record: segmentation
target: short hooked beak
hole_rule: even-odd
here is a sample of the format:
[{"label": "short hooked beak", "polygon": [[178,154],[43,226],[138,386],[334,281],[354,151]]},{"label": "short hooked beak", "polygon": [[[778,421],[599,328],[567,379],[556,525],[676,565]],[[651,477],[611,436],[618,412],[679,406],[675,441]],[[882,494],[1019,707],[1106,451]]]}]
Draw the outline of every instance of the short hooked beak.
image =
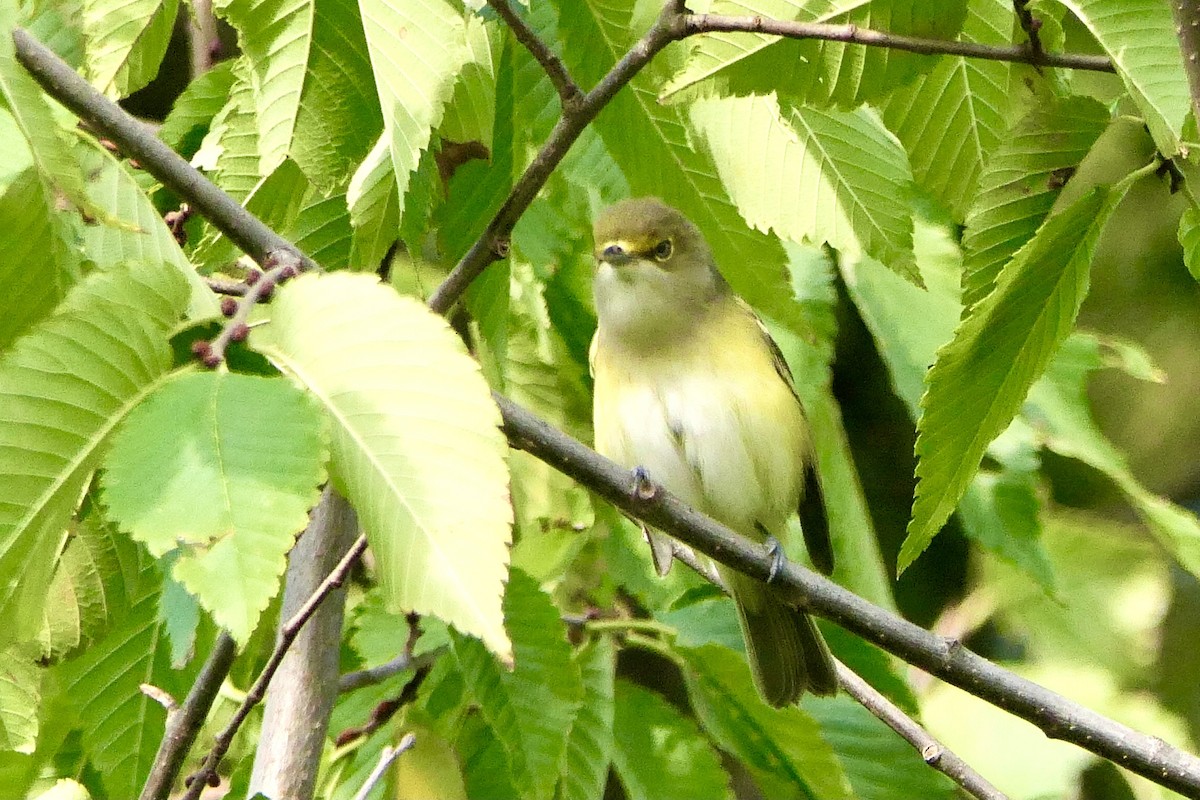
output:
[{"label": "short hooked beak", "polygon": [[614,266],[621,266],[628,263],[633,260],[633,256],[622,245],[613,243],[605,246],[597,251],[596,257],[598,261],[604,262]]}]

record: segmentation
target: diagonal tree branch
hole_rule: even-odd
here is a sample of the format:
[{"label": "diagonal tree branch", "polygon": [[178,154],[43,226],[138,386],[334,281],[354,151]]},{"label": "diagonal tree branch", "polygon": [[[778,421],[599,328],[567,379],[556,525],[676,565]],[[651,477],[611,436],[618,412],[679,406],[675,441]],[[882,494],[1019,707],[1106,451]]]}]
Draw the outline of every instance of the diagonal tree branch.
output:
[{"label": "diagonal tree branch", "polygon": [[[943,639],[856,596],[819,575],[788,564],[775,576],[774,585],[811,610],[927,671],[1037,725],[1050,736],[1076,744],[1167,787],[1200,798],[1200,759],[1105,717],[983,659],[954,641]],[[500,395],[495,395],[511,445],[527,451],[601,495],[634,516],[678,538],[682,542],[754,578],[765,580],[772,571],[772,559],[759,545],[737,535],[663,491],[636,492],[630,473]],[[14,32],[18,57],[51,94],[137,156],[144,166],[190,201],[218,227],[258,260],[280,245],[281,239],[233,201],[208,202],[216,188],[171,151],[148,146],[138,151],[135,141],[146,134],[139,124],[99,94],[24,31]],[[681,36],[678,3],[671,0],[653,28],[587,97],[602,91],[592,115],[673,37]],[[239,724],[262,695],[275,667],[312,611],[366,546],[361,536],[322,592],[314,595],[304,609],[281,629],[279,644],[234,720]],[[555,160],[539,179],[521,180],[474,250],[489,252],[498,230],[515,223],[555,165]],[[465,258],[438,294],[447,309],[492,258],[486,255],[473,268]],[[209,775],[231,740],[236,724],[223,731],[202,772]],[[577,120],[564,129],[562,123],[555,129],[563,151],[579,133],[570,126],[586,124]],[[204,780],[197,780],[186,797],[196,797]],[[547,154],[549,142],[534,164]],[[207,187],[192,195],[193,186]],[[240,231],[240,241],[229,232]]]},{"label": "diagonal tree branch", "polygon": [[571,77],[564,63],[536,34],[525,21],[523,17],[510,6],[507,0],[486,0],[512,31],[516,39],[528,50],[544,69],[559,95],[563,109],[573,108],[582,98],[584,94]]},{"label": "diagonal tree branch", "polygon": [[899,50],[928,55],[950,55],[989,60],[1031,64],[1036,66],[1057,67],[1094,71],[1115,72],[1115,68],[1107,57],[1087,54],[1050,54],[1024,46],[1000,47],[967,42],[915,37],[861,28],[852,24],[838,24],[795,22],[752,16],[731,16],[703,14],[688,16],[685,21],[686,36],[718,32],[746,32],[767,34],[794,39],[812,39],[840,42]]}]

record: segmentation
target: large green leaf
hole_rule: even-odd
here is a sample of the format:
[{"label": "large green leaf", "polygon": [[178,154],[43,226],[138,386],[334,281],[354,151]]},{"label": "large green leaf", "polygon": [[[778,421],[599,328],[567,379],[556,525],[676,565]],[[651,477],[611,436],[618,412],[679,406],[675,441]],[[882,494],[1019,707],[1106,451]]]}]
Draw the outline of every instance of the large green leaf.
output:
[{"label": "large green leaf", "polygon": [[[961,254],[947,230],[919,219],[915,227],[915,250],[926,288],[920,290],[870,258],[855,262],[842,261],[842,275],[851,298],[874,339],[894,387],[914,422],[919,421],[927,371],[935,362],[938,349],[951,340],[960,318],[959,287],[962,273]],[[987,451],[1004,469],[978,472],[958,504],[966,534],[1001,557],[1022,566],[1047,589],[1052,581],[1049,561],[1037,537],[1039,501],[1033,471],[1036,467],[1033,437],[1027,426],[1021,426],[1020,432],[998,438]],[[920,325],[911,324],[914,319],[922,320]]]},{"label": "large green leaf", "polygon": [[73,289],[55,313],[17,341],[0,361],[0,481],[5,487],[5,500],[0,509],[0,611],[11,622],[3,628],[0,639],[35,632],[41,621],[41,608],[69,518],[112,430],[162,377],[173,361],[166,336],[185,310],[187,285],[177,270],[163,264],[141,264],[133,267],[95,273]]},{"label": "large green leaf", "polygon": [[446,0],[358,0],[376,84],[400,197],[405,194],[411,172],[417,165],[421,153],[429,144],[431,133],[441,120],[445,104],[454,89],[454,78],[469,56],[466,44],[466,27],[461,10]]},{"label": "large green leaf", "polygon": [[614,749],[614,688],[615,656],[611,641],[606,638],[598,638],[574,656],[579,666],[584,693],[583,700],[570,731],[557,794],[562,800],[588,800],[603,796]]},{"label": "large green leaf", "polygon": [[[896,50],[817,40],[796,41],[774,36],[740,33],[716,33],[692,38],[687,62],[663,90],[665,97],[690,98],[704,93],[728,95],[765,94],[774,91],[806,104],[854,107],[880,98],[936,63],[934,59]],[[816,3],[799,0],[714,0],[710,13],[849,25],[903,35],[944,39],[953,38],[962,23],[965,0],[933,3],[910,0],[822,0]]]},{"label": "large green leaf", "polygon": [[284,235],[301,251],[307,254],[327,270],[345,269],[350,263],[353,240],[353,231],[345,194],[340,194],[324,199],[317,199],[299,209],[290,228],[284,229]]},{"label": "large green leaf", "polygon": [[250,66],[258,124],[259,174],[270,174],[290,155],[312,182],[327,191],[344,187],[354,165],[360,162],[382,124],[361,20],[354,0],[224,0],[215,6],[238,31],[240,44]]},{"label": "large green leaf", "polygon": [[660,695],[625,680],[616,682],[614,735],[616,743],[613,756],[614,767],[629,800],[727,800],[732,797],[729,775],[723,770],[716,752],[691,719],[684,716]]},{"label": "large green leaf", "polygon": [[400,223],[400,203],[396,188],[396,180],[391,160],[389,141],[386,135],[380,137],[355,171],[349,184],[346,197],[353,233],[351,263],[355,269],[376,269],[398,237]]},{"label": "large green leaf", "polygon": [[[685,109],[660,105],[655,94],[666,69],[653,62],[601,112],[595,124],[612,157],[624,173],[633,195],[656,195],[683,211],[703,232],[721,271],[740,295],[768,315],[802,333],[809,333],[798,312],[786,275],[786,256],[780,244],[773,238],[748,229],[721,181],[713,155],[690,136]],[[629,8],[618,8],[600,0],[578,3],[556,0],[564,42],[564,54],[576,78],[587,85],[599,79],[605,70],[623,56],[633,41]]]},{"label": "large green leaf", "polygon": [[1099,341],[1090,336],[1074,336],[1068,341],[1047,369],[1046,375],[1030,392],[1028,413],[1047,446],[1059,454],[1080,460],[1107,475],[1125,494],[1161,545],[1193,574],[1200,575],[1200,521],[1195,514],[1148,490],[1134,476],[1124,455],[1105,438],[1091,417],[1087,395],[1087,380],[1090,373],[1107,364]]},{"label": "large green leaf", "polygon": [[572,657],[558,609],[527,574],[515,568],[510,577],[504,599],[505,623],[513,644],[514,668],[506,671],[479,640],[462,636],[452,636],[452,651],[469,691],[479,705],[483,715],[503,747],[510,775],[524,798],[549,798],[568,752],[568,737],[585,696],[580,666]]},{"label": "large green leaf", "polygon": [[179,7],[179,0],[84,0],[82,18],[85,47],[84,67],[89,81],[114,98],[126,96],[145,86],[157,75],[171,37]]},{"label": "large green leaf", "polygon": [[800,706],[775,709],[763,704],[755,689],[743,656],[717,645],[708,646],[682,650],[687,666],[685,672],[690,698],[702,724],[721,746],[743,761],[750,770],[765,795],[773,797],[817,797],[827,800],[853,797],[851,786],[833,750],[822,737],[820,725]]},{"label": "large green leaf", "polygon": [[170,112],[158,131],[159,138],[188,159],[195,153],[215,118],[227,102],[235,79],[233,68],[237,61],[229,60],[220,63],[193,80],[175,101]]},{"label": "large green leaf", "polygon": [[211,121],[209,130],[191,161],[195,167],[216,173],[210,176],[219,187],[239,202],[244,202],[264,178],[259,169],[262,160],[259,155],[257,117],[251,69],[248,59],[243,55],[232,62],[233,81],[228,91],[225,104]]},{"label": "large green leaf", "polygon": [[907,201],[913,179],[903,150],[870,109],[842,112],[778,104],[772,95],[702,101],[693,106],[691,119],[711,147],[721,177],[746,221],[760,230],[770,230],[798,242],[828,243],[854,259],[864,250],[911,280],[920,282],[912,254],[912,223]]},{"label": "large green leaf", "polygon": [[[942,56],[933,70],[891,94],[882,109],[884,123],[900,139],[909,155],[917,182],[945,204],[957,220],[963,219],[970,204],[985,160],[1002,137],[1009,103],[1008,90],[1009,66],[1002,62],[959,57]],[[1014,22],[1012,4],[1003,0],[971,0],[967,5],[967,16],[959,40],[986,45],[1009,45]]]},{"label": "large green leaf", "polygon": [[1015,252],[1029,240],[1050,211],[1062,187],[1107,125],[1110,114],[1101,104],[1088,98],[1074,97],[1035,109],[1011,130],[989,160],[979,182],[979,190],[968,210],[964,237],[963,307],[968,311],[991,290],[1000,271]]},{"label": "large green leaf", "polygon": [[1113,62],[1130,95],[1138,107],[1160,152],[1169,159],[1179,153],[1183,123],[1190,107],[1190,94],[1174,23],[1167,4],[1158,0],[1057,0],[1085,24]]},{"label": "large green leaf", "polygon": [[1095,189],[1043,224],[1036,235],[1001,272],[995,288],[959,326],[952,341],[939,351],[937,360],[928,376],[916,447],[918,482],[908,534],[898,557],[898,571],[903,571],[928,545],[958,503],[977,470],[989,442],[1008,426],[1032,385],[1070,331],[1087,290],[1090,264],[1094,247],[1113,209],[1124,195],[1128,181],[1118,190]]},{"label": "large green leaf", "polygon": [[339,273],[303,276],[282,288],[273,304],[271,325],[254,330],[251,343],[312,392],[332,419],[332,473],[357,511],[371,543],[381,581],[393,607],[435,615],[465,632],[478,636],[506,660],[511,650],[502,623],[500,597],[507,564],[512,512],[508,502],[504,439],[497,427],[499,416],[475,362],[466,355],[461,342],[444,321],[410,298],[402,298],[369,275]]},{"label": "large green leaf", "polygon": [[243,644],[248,640],[261,614],[278,590],[287,554],[317,501],[327,454],[323,421],[312,400],[285,379],[212,372],[185,374],[162,385],[131,413],[113,439],[102,478],[103,498],[112,519],[158,557],[174,551],[173,575],[210,611],[217,623]]}]

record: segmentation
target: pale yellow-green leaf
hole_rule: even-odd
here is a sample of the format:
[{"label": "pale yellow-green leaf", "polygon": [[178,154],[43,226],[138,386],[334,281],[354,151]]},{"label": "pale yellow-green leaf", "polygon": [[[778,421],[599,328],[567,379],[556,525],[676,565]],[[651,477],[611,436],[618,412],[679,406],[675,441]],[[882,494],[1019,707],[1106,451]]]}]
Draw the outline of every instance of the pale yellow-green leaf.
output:
[{"label": "pale yellow-green leaf", "polygon": [[255,331],[251,343],[314,394],[332,420],[331,473],[356,509],[374,552],[380,582],[394,607],[435,615],[466,633],[477,635],[503,659],[511,658],[511,646],[502,624],[501,595],[507,571],[512,521],[503,437],[498,429],[499,415],[477,366],[447,324],[416,301],[399,295],[369,274],[307,275],[282,288],[272,306],[271,324]]}]

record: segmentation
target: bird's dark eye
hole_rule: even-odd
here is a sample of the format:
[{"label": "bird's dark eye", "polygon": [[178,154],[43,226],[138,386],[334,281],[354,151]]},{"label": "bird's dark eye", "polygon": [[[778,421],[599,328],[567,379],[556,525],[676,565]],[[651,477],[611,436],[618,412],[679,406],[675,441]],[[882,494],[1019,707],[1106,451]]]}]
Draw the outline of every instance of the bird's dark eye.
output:
[{"label": "bird's dark eye", "polygon": [[673,244],[669,238],[658,243],[652,251],[655,258],[659,261],[665,261],[672,255],[673,249]]}]

